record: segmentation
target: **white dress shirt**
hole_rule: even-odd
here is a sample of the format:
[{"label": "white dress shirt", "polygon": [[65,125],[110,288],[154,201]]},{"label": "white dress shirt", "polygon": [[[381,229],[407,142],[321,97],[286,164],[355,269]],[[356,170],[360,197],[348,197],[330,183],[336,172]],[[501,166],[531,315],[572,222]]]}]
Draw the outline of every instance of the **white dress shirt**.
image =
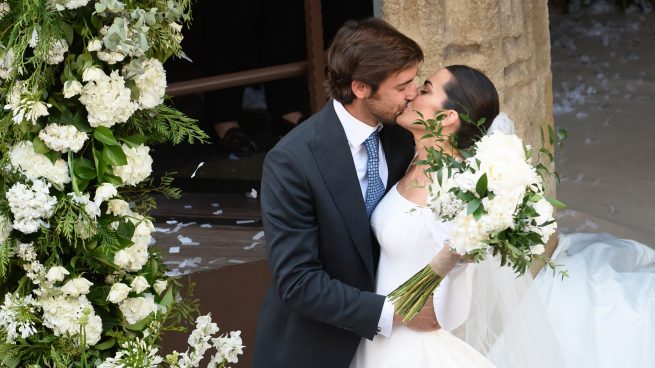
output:
[{"label": "white dress shirt", "polygon": [[[333,100],[333,104],[337,115],[344,129],[349,145],[353,159],[361,189],[362,195],[365,201],[368,183],[367,170],[367,165],[368,155],[364,142],[374,131],[383,127],[381,123],[373,127],[359,120],[350,114],[340,102]],[[378,326],[378,333],[386,337],[390,336],[393,323],[394,305],[386,298],[379,321]],[[383,184],[387,187],[388,177],[388,168],[384,152],[382,148],[381,141],[379,141],[379,174]]]}]

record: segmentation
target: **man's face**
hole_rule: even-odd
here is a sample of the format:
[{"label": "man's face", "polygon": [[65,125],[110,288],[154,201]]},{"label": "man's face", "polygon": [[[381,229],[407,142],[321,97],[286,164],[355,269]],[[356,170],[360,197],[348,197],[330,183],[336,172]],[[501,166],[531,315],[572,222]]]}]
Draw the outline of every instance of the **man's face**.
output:
[{"label": "man's face", "polygon": [[417,95],[417,89],[414,81],[418,71],[418,63],[397,73],[393,74],[381,83],[377,91],[365,99],[365,101],[371,114],[380,122],[384,124],[393,124],[398,116],[403,113],[408,103],[412,101]]}]

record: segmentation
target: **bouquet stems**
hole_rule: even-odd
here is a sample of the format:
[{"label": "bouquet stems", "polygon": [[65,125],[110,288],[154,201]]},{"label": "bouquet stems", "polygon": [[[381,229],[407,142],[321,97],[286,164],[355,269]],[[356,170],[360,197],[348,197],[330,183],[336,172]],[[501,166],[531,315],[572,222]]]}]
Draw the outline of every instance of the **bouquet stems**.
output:
[{"label": "bouquet stems", "polygon": [[388,296],[390,300],[394,305],[396,313],[403,317],[403,321],[406,322],[414,318],[418,312],[422,309],[429,297],[438,286],[444,278],[435,273],[433,269],[428,265],[414,275],[408,280],[393,291]]}]

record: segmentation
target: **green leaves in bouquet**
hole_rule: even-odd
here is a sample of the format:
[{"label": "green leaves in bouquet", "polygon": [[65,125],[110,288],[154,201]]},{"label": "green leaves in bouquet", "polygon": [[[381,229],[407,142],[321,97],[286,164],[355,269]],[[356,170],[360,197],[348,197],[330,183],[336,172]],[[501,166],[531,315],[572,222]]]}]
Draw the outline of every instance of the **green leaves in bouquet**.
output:
[{"label": "green leaves in bouquet", "polygon": [[149,144],[160,144],[169,142],[175,145],[179,144],[185,141],[190,144],[197,143],[209,143],[209,137],[197,124],[197,120],[190,118],[174,108],[162,104],[153,109],[137,111],[134,115],[123,127],[119,127],[124,136],[130,136],[137,134],[146,137]]}]

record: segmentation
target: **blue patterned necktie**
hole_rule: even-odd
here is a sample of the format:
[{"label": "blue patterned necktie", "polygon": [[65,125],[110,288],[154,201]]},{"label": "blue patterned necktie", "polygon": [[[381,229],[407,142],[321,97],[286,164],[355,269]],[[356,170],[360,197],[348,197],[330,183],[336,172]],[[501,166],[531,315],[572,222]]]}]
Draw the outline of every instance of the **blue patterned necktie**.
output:
[{"label": "blue patterned necktie", "polygon": [[368,184],[366,192],[365,203],[368,217],[370,218],[371,215],[376,206],[384,195],[385,191],[385,187],[379,174],[379,144],[378,131],[376,130],[368,137],[364,143],[365,144],[368,156],[367,163],[367,172]]}]

